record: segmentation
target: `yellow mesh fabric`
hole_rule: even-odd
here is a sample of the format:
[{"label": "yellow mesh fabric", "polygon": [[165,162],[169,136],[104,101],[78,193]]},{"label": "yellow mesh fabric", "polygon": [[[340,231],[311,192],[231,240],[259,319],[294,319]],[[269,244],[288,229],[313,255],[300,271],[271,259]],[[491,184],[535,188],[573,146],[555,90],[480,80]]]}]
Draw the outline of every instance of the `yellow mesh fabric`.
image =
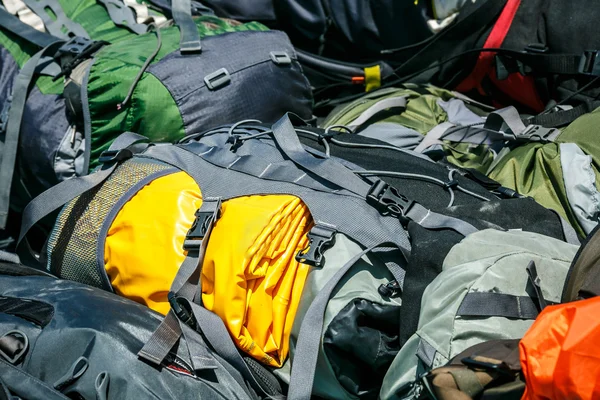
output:
[{"label": "yellow mesh fabric", "polygon": [[[295,254],[308,246],[307,233],[312,226],[312,219],[306,206],[296,197],[287,195],[241,197],[224,202],[220,218],[216,223],[209,241],[202,272],[202,299],[205,306],[223,319],[237,345],[258,360],[272,366],[281,366],[287,357],[289,349],[289,336],[309,267],[295,261]],[[191,177],[182,172],[156,179],[138,192],[118,213],[109,230],[105,245],[105,267],[116,292],[144,304],[165,315],[169,309],[167,294],[171,284],[185,256],[183,241],[194,220],[194,213],[202,204],[201,192]]]}]

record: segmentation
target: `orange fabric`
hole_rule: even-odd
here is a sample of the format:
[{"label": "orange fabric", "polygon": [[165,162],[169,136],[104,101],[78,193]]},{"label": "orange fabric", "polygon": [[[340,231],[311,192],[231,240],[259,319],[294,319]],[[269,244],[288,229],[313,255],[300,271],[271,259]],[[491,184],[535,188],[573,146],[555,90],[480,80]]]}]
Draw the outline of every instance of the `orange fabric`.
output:
[{"label": "orange fabric", "polygon": [[522,400],[552,400],[575,399],[581,400],[600,399],[600,297],[545,308],[520,343],[520,359],[527,387]]}]

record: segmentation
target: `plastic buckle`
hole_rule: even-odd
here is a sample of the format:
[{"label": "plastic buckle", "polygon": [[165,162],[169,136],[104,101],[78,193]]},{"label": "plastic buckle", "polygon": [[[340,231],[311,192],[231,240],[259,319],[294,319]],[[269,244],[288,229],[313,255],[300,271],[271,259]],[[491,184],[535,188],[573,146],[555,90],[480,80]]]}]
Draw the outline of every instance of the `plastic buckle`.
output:
[{"label": "plastic buckle", "polygon": [[83,53],[89,49],[94,45],[95,41],[83,37],[77,36],[72,38],[61,46],[58,50],[58,53],[63,61],[63,65],[65,62],[64,58],[67,58],[66,63],[76,58]]},{"label": "plastic buckle", "polygon": [[29,345],[29,341],[27,336],[24,332],[17,330],[12,330],[5,333],[0,339],[0,341],[5,340],[9,340],[8,337],[11,337],[11,339],[16,340],[20,342],[23,347],[14,352],[14,354],[7,354],[0,345],[0,356],[13,365],[17,364],[22,357],[27,353]]},{"label": "plastic buckle", "polygon": [[196,322],[192,312],[188,307],[190,307],[184,302],[180,302],[178,297],[172,292],[168,292],[168,301],[173,311],[176,315],[179,320],[183,322],[191,328],[195,330],[196,328]]},{"label": "plastic buckle", "polygon": [[8,120],[8,116],[12,101],[13,98],[12,95],[9,95],[6,100],[4,104],[0,113],[0,133],[6,131]]},{"label": "plastic buckle", "polygon": [[101,153],[99,160],[100,164],[105,164],[115,162],[121,162],[133,157],[133,152],[127,148],[116,150],[107,150]]},{"label": "plastic buckle", "polygon": [[231,80],[230,76],[226,68],[222,68],[214,72],[205,76],[204,81],[206,85],[209,90],[215,90],[219,88],[228,84]]},{"label": "plastic buckle", "polygon": [[471,357],[467,357],[460,360],[466,366],[473,369],[481,369],[489,371],[496,371],[504,375],[511,376],[512,374],[510,370],[504,362],[497,363],[493,363],[485,361],[480,361],[473,357],[477,356],[473,356]]},{"label": "plastic buckle", "polygon": [[270,52],[270,57],[275,64],[280,65],[289,65],[293,62],[292,61],[290,57],[287,53],[288,52],[280,51],[272,51],[274,52]]},{"label": "plastic buckle", "polygon": [[206,235],[211,224],[220,217],[221,204],[218,200],[215,210],[207,211],[201,211],[202,207],[196,211],[195,216],[196,217],[191,227],[187,233],[183,245],[183,249],[187,251],[192,250],[198,250],[202,243],[202,241]]},{"label": "plastic buckle", "polygon": [[589,51],[584,51],[583,56],[581,59],[578,69],[578,72],[585,75],[600,76],[600,59],[599,55],[600,51],[596,50],[587,50]]},{"label": "plastic buckle", "polygon": [[381,180],[377,180],[371,187],[367,196],[367,203],[371,205],[379,211],[383,216],[391,215],[400,219],[402,223],[407,222],[406,214],[415,202],[410,200],[401,194],[393,187]]},{"label": "plastic buckle", "polygon": [[335,235],[337,232],[334,228],[318,224],[314,226],[308,233],[309,245],[308,247],[298,252],[295,257],[296,261],[316,267],[322,267],[324,263],[324,251],[335,245]]},{"label": "plastic buckle", "polygon": [[553,142],[560,133],[559,129],[553,128],[548,128],[538,125],[533,125],[533,124],[526,127],[525,131],[520,134],[516,136],[518,142],[519,141],[547,143]]}]

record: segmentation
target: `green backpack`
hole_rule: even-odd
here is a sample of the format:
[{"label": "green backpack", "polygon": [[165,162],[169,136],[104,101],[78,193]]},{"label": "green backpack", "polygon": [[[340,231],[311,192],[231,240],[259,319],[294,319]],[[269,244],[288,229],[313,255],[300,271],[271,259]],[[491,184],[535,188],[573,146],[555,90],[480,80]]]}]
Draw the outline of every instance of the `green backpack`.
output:
[{"label": "green backpack", "polygon": [[[286,35],[255,22],[242,24],[210,15],[192,16],[198,10],[182,0],[173,0],[172,6],[156,9],[126,0],[49,1],[47,7],[40,7],[35,0],[27,0],[21,3],[30,13],[16,12],[17,17],[0,8],[0,59],[3,64],[3,78],[0,82],[0,106],[4,110],[0,117],[5,134],[0,171],[0,226],[5,226],[9,199],[13,209],[18,210],[35,195],[65,179],[86,174],[98,165],[100,155],[122,131],[134,131],[156,141],[177,141],[183,137],[230,121],[251,118],[272,122],[289,110],[306,119],[311,119],[312,97],[310,88],[297,61],[295,52]],[[36,14],[49,33],[41,32],[19,20],[18,16]],[[172,17],[176,23],[163,22]]]},{"label": "green backpack", "polygon": [[563,286],[571,263],[579,247],[540,234],[518,230],[504,231],[486,229],[469,235],[451,249],[444,260],[442,273],[426,288],[422,298],[418,330],[404,345],[396,356],[385,377],[380,395],[383,399],[394,398],[411,399],[417,397],[422,390],[420,379],[433,369],[443,366],[460,353],[477,344],[493,340],[520,339],[545,305],[560,302]]}]

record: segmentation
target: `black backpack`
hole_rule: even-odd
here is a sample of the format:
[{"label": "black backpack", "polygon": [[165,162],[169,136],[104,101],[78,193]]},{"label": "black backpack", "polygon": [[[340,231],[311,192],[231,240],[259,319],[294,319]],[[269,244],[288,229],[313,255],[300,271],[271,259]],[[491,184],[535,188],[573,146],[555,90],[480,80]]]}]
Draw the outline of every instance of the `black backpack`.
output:
[{"label": "black backpack", "polygon": [[[0,266],[0,379],[5,395],[12,394],[24,399],[90,399],[152,398],[171,399],[196,398],[253,399],[258,397],[251,385],[246,384],[246,377],[209,347],[201,336],[189,331],[159,369],[137,358],[137,354],[162,320],[162,316],[141,305],[113,294],[71,281],[59,280],[44,272],[13,263],[15,256],[0,251]],[[281,389],[273,376],[269,381],[261,381],[260,388],[270,387],[269,396],[277,397]],[[257,363],[252,363],[253,375],[251,381],[258,372],[265,380],[271,376]]]}]

